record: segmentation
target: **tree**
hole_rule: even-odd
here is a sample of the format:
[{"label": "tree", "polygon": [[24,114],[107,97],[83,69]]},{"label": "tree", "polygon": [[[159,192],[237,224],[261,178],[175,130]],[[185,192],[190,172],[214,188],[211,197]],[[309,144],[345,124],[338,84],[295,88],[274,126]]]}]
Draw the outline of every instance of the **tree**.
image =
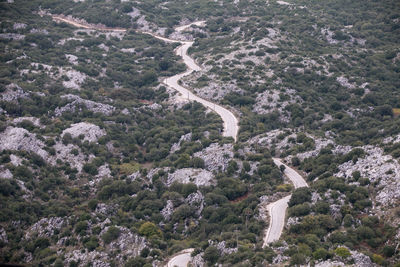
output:
[{"label": "tree", "polygon": [[307,187],[301,187],[303,188],[299,188],[294,191],[288,204],[289,206],[289,207],[311,201],[311,192],[309,188]]},{"label": "tree", "polygon": [[313,258],[316,260],[326,260],[328,256],[329,255],[327,250],[323,248],[318,248],[317,250],[313,252]]},{"label": "tree", "polygon": [[146,236],[148,238],[160,238],[162,237],[162,233],[161,231],[154,223],[150,222],[145,222],[140,226],[139,230],[139,234]]},{"label": "tree", "polygon": [[213,246],[209,246],[205,251],[204,254],[204,258],[210,265],[211,266],[215,263],[216,263],[219,257],[219,252],[217,248]]},{"label": "tree", "polygon": [[346,258],[350,256],[351,256],[351,254],[347,248],[343,247],[339,247],[335,249],[335,254],[339,256],[339,257]]}]

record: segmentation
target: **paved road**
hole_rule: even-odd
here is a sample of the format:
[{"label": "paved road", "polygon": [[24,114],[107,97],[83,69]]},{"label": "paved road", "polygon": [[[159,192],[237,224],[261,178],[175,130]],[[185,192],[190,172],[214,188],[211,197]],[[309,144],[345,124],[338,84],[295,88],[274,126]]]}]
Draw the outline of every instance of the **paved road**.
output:
[{"label": "paved road", "polygon": [[[206,107],[216,112],[222,118],[224,125],[224,129],[223,136],[232,137],[236,142],[239,128],[238,124],[238,120],[232,112],[225,108],[219,105],[204,99],[194,94],[188,89],[180,85],[178,81],[185,76],[189,75],[194,71],[200,71],[201,67],[197,65],[195,61],[187,54],[187,50],[193,45],[193,41],[179,41],[159,36],[149,33],[153,36],[161,40],[168,42],[180,42],[182,45],[178,47],[175,51],[178,56],[181,56],[184,62],[187,66],[188,70],[184,72],[168,78],[164,79],[163,83],[179,92],[181,100],[185,99],[189,99],[191,101],[196,101],[200,103]],[[205,22],[194,22],[194,23],[176,28],[177,31],[182,31],[189,27],[193,24],[200,25]]]},{"label": "paved road", "polygon": [[[270,217],[269,227],[265,232],[263,247],[264,247],[273,242],[279,240],[280,237],[284,228],[286,211],[288,207],[288,203],[292,195],[290,195],[268,205],[267,207]],[[287,165],[283,163],[281,159],[273,158],[274,163],[278,166],[283,165],[285,166],[284,174],[290,179],[293,184],[295,188],[308,187],[308,185],[302,176],[298,174],[295,170],[291,168]]]},{"label": "paved road", "polygon": [[[208,108],[215,111],[222,118],[224,125],[224,129],[223,136],[232,137],[236,142],[239,128],[238,124],[238,120],[232,112],[225,108],[219,105],[199,97],[194,94],[189,90],[179,84],[178,81],[183,77],[190,74],[194,71],[200,71],[201,69],[187,53],[187,51],[193,44],[193,42],[175,40],[156,35],[154,33],[146,32],[141,32],[152,36],[166,42],[181,43],[181,45],[175,51],[177,55],[181,56],[184,62],[187,66],[188,70],[184,72],[163,80],[163,83],[179,92],[180,94],[180,100],[188,99],[192,101],[196,101],[202,104]],[[99,27],[95,25],[91,25],[82,23],[63,16],[53,15],[53,19],[56,21],[60,21],[65,22],[80,28],[100,30],[124,32],[126,31],[126,29],[118,28]],[[181,32],[193,25],[199,26],[204,25],[205,21],[199,21],[175,28],[176,31]]]},{"label": "paved road", "polygon": [[166,266],[167,267],[175,267],[173,266],[182,267],[187,267],[187,266],[191,259],[191,253],[195,250],[192,248],[184,250],[183,250],[180,252],[175,256],[169,260]]}]

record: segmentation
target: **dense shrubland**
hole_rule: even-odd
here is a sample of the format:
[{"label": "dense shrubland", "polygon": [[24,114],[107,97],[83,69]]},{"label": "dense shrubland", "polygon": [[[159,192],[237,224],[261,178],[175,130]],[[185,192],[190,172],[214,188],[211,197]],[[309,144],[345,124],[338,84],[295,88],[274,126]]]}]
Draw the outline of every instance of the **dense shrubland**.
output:
[{"label": "dense shrubland", "polygon": [[[261,248],[265,224],[259,217],[260,196],[285,196],[293,188],[283,180],[282,171],[273,164],[271,155],[292,156],[292,164],[306,173],[310,188],[293,190],[287,215],[297,222],[289,225],[283,239],[288,245],[284,254],[292,265],[341,258],[349,262],[350,251],[358,250],[369,256],[376,264],[393,265],[398,254],[392,241],[396,230],[381,218],[369,215],[376,204],[372,201],[379,188],[367,178],[356,172],[349,179],[334,177],[339,165],[349,161],[355,162],[366,155],[362,147],[343,154],[333,153],[333,145],[322,149],[316,156],[300,160],[296,154],[315,149],[317,143],[305,133],[299,133],[288,142],[296,144],[280,151],[261,148],[246,149],[246,140],[274,129],[291,128],[319,136],[328,132],[337,144],[356,146],[381,143],[382,139],[400,133],[398,110],[400,106],[399,83],[399,11],[395,1],[297,1],[287,5],[262,1],[191,1],[47,1],[34,1],[0,2],[1,32],[24,35],[21,39],[0,37],[0,93],[19,90],[12,84],[16,84],[25,92],[11,102],[0,98],[0,135],[13,126],[25,129],[43,143],[43,149],[55,161],[49,162],[34,151],[3,150],[0,155],[1,176],[10,171],[12,178],[0,179],[0,262],[6,262],[64,266],[70,250],[98,253],[111,251],[111,246],[128,232],[146,238],[146,247],[137,255],[124,255],[123,261],[128,266],[145,266],[188,247],[194,247],[193,257],[201,253],[208,265],[219,263],[235,267],[244,263],[254,266],[271,263],[275,255],[274,249],[286,243],[277,242],[272,248]],[[167,34],[183,21],[208,20],[205,29],[194,32],[195,43],[189,52],[207,69],[189,84],[201,91],[211,83],[235,85],[238,90],[226,93],[219,101],[240,113],[240,143],[233,145],[233,154],[224,171],[219,170],[212,173],[215,184],[202,186],[191,183],[166,183],[170,175],[182,168],[206,169],[204,160],[193,155],[214,144],[230,144],[233,140],[221,137],[222,124],[220,118],[197,103],[174,106],[168,102],[171,93],[159,83],[160,79],[183,71],[185,67],[173,52],[176,46],[136,32],[138,18],[129,16],[137,8],[148,23],[167,28]],[[129,29],[126,34],[118,35],[74,28],[64,23],[57,24],[48,16],[37,16],[38,6],[54,14],[71,15],[91,23]],[[84,136],[62,135],[64,130],[78,122],[87,122],[98,126],[106,133],[95,142],[84,141]],[[74,109],[57,114],[56,109],[75,103],[66,94],[78,95],[81,99],[114,107],[110,113],[96,112],[81,101]],[[30,228],[42,219],[55,217],[65,219],[63,225],[47,235]],[[277,104],[273,108],[262,106],[267,112],[257,112],[254,108],[261,93],[277,91]],[[69,153],[82,159],[82,172],[69,162],[57,158],[60,146],[73,146]],[[74,89],[64,85],[75,80],[66,71],[78,72],[86,78]],[[400,145],[388,143],[383,146],[385,153],[400,158]],[[117,249],[106,255],[111,264],[117,265]],[[39,125],[27,119],[14,123],[14,118],[31,116],[39,119]],[[222,241],[231,253],[223,254],[217,247]],[[190,133],[191,140],[180,142],[180,137]],[[102,169],[105,165],[110,172],[104,180]],[[180,148],[171,154],[171,149],[177,142]],[[68,58],[66,54],[77,56],[75,61]],[[25,27],[15,27],[15,23],[25,23]],[[69,266],[81,264],[71,260]],[[169,204],[170,214],[164,215]],[[269,95],[267,103],[275,100]],[[22,161],[15,163],[15,156]]]}]

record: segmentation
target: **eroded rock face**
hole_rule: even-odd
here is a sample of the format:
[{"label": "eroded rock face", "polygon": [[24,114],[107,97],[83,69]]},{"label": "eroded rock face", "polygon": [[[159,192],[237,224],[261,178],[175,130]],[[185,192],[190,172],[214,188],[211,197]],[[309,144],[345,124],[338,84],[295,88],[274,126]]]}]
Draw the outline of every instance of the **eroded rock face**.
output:
[{"label": "eroded rock face", "polygon": [[352,257],[355,263],[355,266],[372,267],[377,266],[376,264],[372,263],[371,258],[366,255],[357,251],[350,251]]},{"label": "eroded rock face", "polygon": [[98,139],[106,134],[105,130],[101,129],[100,128],[99,126],[89,123],[83,122],[79,122],[81,123],[72,124],[70,128],[66,129],[62,132],[61,137],[62,137],[67,133],[71,134],[72,137],[75,138],[79,137],[80,135],[84,136],[83,140],[85,141],[92,142],[97,142]]},{"label": "eroded rock face", "polygon": [[44,218],[37,222],[29,228],[25,235],[25,238],[28,239],[35,234],[36,234],[40,237],[50,237],[54,235],[56,230],[57,231],[59,230],[65,225],[66,221],[64,218],[58,217],[51,217],[49,218]]},{"label": "eroded rock face", "polygon": [[172,201],[171,200],[167,200],[167,202],[166,206],[162,209],[160,213],[161,213],[161,214],[167,222],[168,221],[170,220],[172,215],[174,211],[174,206]]},{"label": "eroded rock face", "polygon": [[201,169],[187,168],[183,168],[185,169],[179,169],[177,170],[173,173],[168,174],[168,176],[166,184],[169,186],[173,183],[176,182],[185,184],[188,183],[193,183],[197,185],[198,186],[208,186],[214,184],[215,184],[214,177],[214,175],[209,171]]},{"label": "eroded rock face", "polygon": [[[50,160],[51,163],[54,164],[56,163],[57,159],[59,159],[64,162],[68,162],[71,166],[72,168],[76,168],[79,172],[81,172],[84,164],[94,158],[94,155],[90,155],[87,157],[83,154],[81,150],[77,145],[73,144],[64,145],[62,142],[56,142],[56,143],[53,147],[56,151],[56,152],[55,156],[51,157]],[[74,153],[75,150],[78,153]]]},{"label": "eroded rock face", "polygon": [[115,110],[115,107],[112,106],[107,104],[104,104],[88,100],[83,99],[78,96],[70,94],[61,97],[69,100],[73,100],[72,102],[68,104],[63,107],[59,107],[55,109],[55,116],[60,116],[65,112],[75,112],[79,106],[79,105],[83,105],[89,110],[95,113],[101,113],[108,116],[112,114]]},{"label": "eroded rock face", "polygon": [[9,102],[16,101],[20,98],[25,98],[29,96],[29,94],[23,91],[22,88],[17,85],[17,84],[12,83],[6,86],[6,91],[1,94],[1,99],[4,101]]},{"label": "eroded rock face", "polygon": [[65,254],[65,260],[64,262],[67,267],[72,261],[76,262],[80,262],[80,266],[85,266],[90,263],[92,267],[108,267],[112,266],[105,260],[108,258],[108,254],[104,252],[100,252],[95,250],[90,252],[84,251],[86,252],[82,252],[81,250],[75,250]]},{"label": "eroded rock face", "polygon": [[343,262],[327,260],[328,261],[322,261],[315,264],[315,267],[342,267],[346,266]]},{"label": "eroded rock face", "polygon": [[181,146],[182,142],[188,142],[192,140],[192,133],[189,133],[181,136],[179,141],[178,142],[173,144],[170,150],[170,153],[173,153],[179,150]]},{"label": "eroded rock face", "polygon": [[396,201],[400,200],[400,165],[391,155],[384,155],[383,149],[368,145],[369,146],[360,147],[366,152],[366,156],[363,158],[359,158],[356,163],[351,160],[342,164],[338,167],[339,172],[334,175],[341,177],[351,177],[353,172],[358,171],[362,174],[360,176],[369,178],[371,182],[378,182],[377,188],[382,187],[382,189],[377,195],[375,199],[383,205],[390,205],[396,203]]},{"label": "eroded rock face", "polygon": [[87,77],[87,75],[78,71],[74,70],[70,70],[66,71],[63,71],[64,75],[66,75],[67,76],[69,80],[67,81],[63,81],[63,86],[70,89],[80,90],[81,88],[81,84],[83,84]]},{"label": "eroded rock face", "polygon": [[28,121],[32,122],[33,125],[37,127],[42,127],[42,124],[40,123],[40,119],[35,117],[18,117],[13,120],[13,123],[16,124],[20,123],[24,121]]},{"label": "eroded rock face", "polygon": [[42,149],[44,146],[43,142],[36,138],[36,136],[25,129],[21,128],[13,127],[7,127],[5,131],[0,134],[0,150],[13,150],[34,152],[40,156],[46,161],[48,157],[48,153]]},{"label": "eroded rock face", "polygon": [[204,255],[203,251],[202,253],[200,253],[193,257],[190,262],[191,265],[189,266],[197,267],[201,267],[205,266],[205,262],[203,257]]},{"label": "eroded rock face", "polygon": [[214,246],[220,251],[221,255],[225,255],[229,254],[236,253],[238,249],[237,247],[235,248],[227,248],[226,245],[226,241],[216,242],[209,240],[209,242],[210,246]]},{"label": "eroded rock face", "polygon": [[[133,233],[126,227],[116,226],[120,229],[120,234],[118,238],[110,243],[108,246],[108,251],[112,250],[115,251],[119,251],[118,255],[116,256],[116,260],[122,265],[126,262],[125,258],[135,257],[139,255],[142,250],[147,246],[146,240],[145,238]],[[104,233],[109,229],[106,226],[100,235]]]},{"label": "eroded rock face", "polygon": [[217,143],[213,143],[208,147],[194,154],[194,157],[198,157],[204,160],[205,166],[206,169],[210,171],[216,171],[218,170],[225,171],[227,167],[229,162],[233,157],[233,145],[231,144],[225,144],[221,146]]},{"label": "eroded rock face", "polygon": [[203,194],[199,191],[192,193],[185,199],[185,201],[188,205],[196,208],[196,213],[199,217],[204,207],[204,198]]}]

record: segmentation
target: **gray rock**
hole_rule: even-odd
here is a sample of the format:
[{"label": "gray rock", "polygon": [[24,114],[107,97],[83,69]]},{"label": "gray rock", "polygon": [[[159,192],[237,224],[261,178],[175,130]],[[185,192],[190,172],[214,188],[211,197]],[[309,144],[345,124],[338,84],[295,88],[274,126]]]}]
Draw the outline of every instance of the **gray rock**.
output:
[{"label": "gray rock", "polygon": [[0,33],[0,38],[7,39],[19,40],[23,40],[25,37],[25,35],[18,34],[14,33]]},{"label": "gray rock", "polygon": [[72,124],[70,128],[66,129],[62,132],[61,137],[62,137],[67,133],[71,134],[72,137],[75,138],[79,137],[81,135],[85,136],[84,137],[83,141],[96,142],[97,142],[98,139],[106,134],[105,130],[101,129],[100,128],[99,126],[89,123],[83,122],[79,122],[81,123]]},{"label": "gray rock", "polygon": [[208,147],[194,154],[194,157],[198,157],[203,159],[205,163],[205,168],[210,171],[219,171],[217,170],[225,171],[228,165],[228,163],[233,157],[233,145],[231,144],[225,144],[221,146],[217,143],[213,143]]},{"label": "gray rock", "polygon": [[0,169],[0,178],[3,179],[11,179],[13,178],[13,174],[11,173],[9,169]]},{"label": "gray rock", "polygon": [[203,194],[199,191],[192,193],[185,199],[185,203],[189,204],[188,205],[196,208],[196,213],[199,217],[204,207],[204,198]]},{"label": "gray rock", "polygon": [[78,105],[83,105],[89,110],[95,113],[100,113],[104,114],[108,116],[112,114],[115,110],[115,107],[112,106],[107,104],[104,104],[88,100],[83,99],[78,96],[70,94],[69,95],[65,95],[61,97],[69,100],[73,100],[72,102],[63,107],[57,107],[55,110],[55,116],[60,116],[65,112],[75,112]]},{"label": "gray rock", "polygon": [[218,242],[209,240],[208,242],[210,246],[214,246],[218,249],[222,256],[223,255],[228,255],[234,253],[235,253],[239,250],[238,249],[237,247],[233,248],[227,248],[226,246],[226,242],[224,241]]},{"label": "gray rock", "polygon": [[177,143],[175,143],[171,146],[170,153],[173,153],[179,150],[181,146],[182,142],[187,142],[191,141],[192,137],[192,133],[190,131],[190,133],[183,135],[182,135]]},{"label": "gray rock", "polygon": [[355,266],[372,267],[377,266],[376,264],[372,263],[371,258],[366,255],[357,251],[350,251],[352,257],[355,263]]},{"label": "gray rock", "polygon": [[176,170],[173,174],[169,173],[168,176],[166,184],[169,186],[173,183],[175,182],[187,184],[188,183],[193,183],[197,185],[198,186],[208,186],[214,184],[215,184],[214,177],[214,175],[209,171],[203,169],[185,168],[184,169],[180,169]]},{"label": "gray rock", "polygon": [[26,98],[30,95],[29,94],[24,92],[21,87],[20,87],[16,84],[12,83],[6,86],[6,91],[2,93],[1,94],[1,99],[4,101],[8,102],[12,102],[16,101],[21,98]]},{"label": "gray rock", "polygon": [[49,159],[48,158],[48,153],[42,149],[44,146],[43,142],[37,139],[35,135],[26,130],[22,128],[11,127],[7,127],[5,131],[0,134],[0,151],[4,150],[8,150],[27,151],[34,152],[40,156],[45,160]]},{"label": "gray rock", "polygon": [[51,217],[49,218],[44,218],[37,222],[29,228],[25,235],[25,238],[28,239],[34,235],[32,234],[36,234],[40,237],[49,237],[53,236],[56,230],[58,231],[65,225],[67,221],[63,218],[59,217]]},{"label": "gray rock", "polygon": [[106,216],[109,217],[115,215],[118,210],[119,206],[116,204],[112,204],[108,205],[104,203],[98,203],[96,208],[95,212]]},{"label": "gray rock", "polygon": [[204,256],[204,252],[202,252],[193,257],[192,258],[190,262],[191,265],[189,266],[198,267],[202,267],[206,265],[203,257]]},{"label": "gray rock", "polygon": [[166,206],[162,209],[160,213],[161,213],[161,214],[167,222],[168,221],[169,221],[174,211],[174,206],[172,201],[171,200],[167,200],[167,202]]},{"label": "gray rock", "polygon": [[[351,160],[342,164],[338,167],[339,172],[334,175],[341,177],[351,177],[353,172],[358,171],[360,172],[362,177],[369,178],[371,182],[377,182],[382,189],[377,193],[376,200],[384,206],[387,206],[396,203],[400,198],[400,178],[400,164],[391,155],[385,155],[383,150],[384,149],[369,145],[361,147],[366,153],[365,158],[359,158],[356,163]],[[345,152],[352,148],[343,147],[340,151]]]}]

